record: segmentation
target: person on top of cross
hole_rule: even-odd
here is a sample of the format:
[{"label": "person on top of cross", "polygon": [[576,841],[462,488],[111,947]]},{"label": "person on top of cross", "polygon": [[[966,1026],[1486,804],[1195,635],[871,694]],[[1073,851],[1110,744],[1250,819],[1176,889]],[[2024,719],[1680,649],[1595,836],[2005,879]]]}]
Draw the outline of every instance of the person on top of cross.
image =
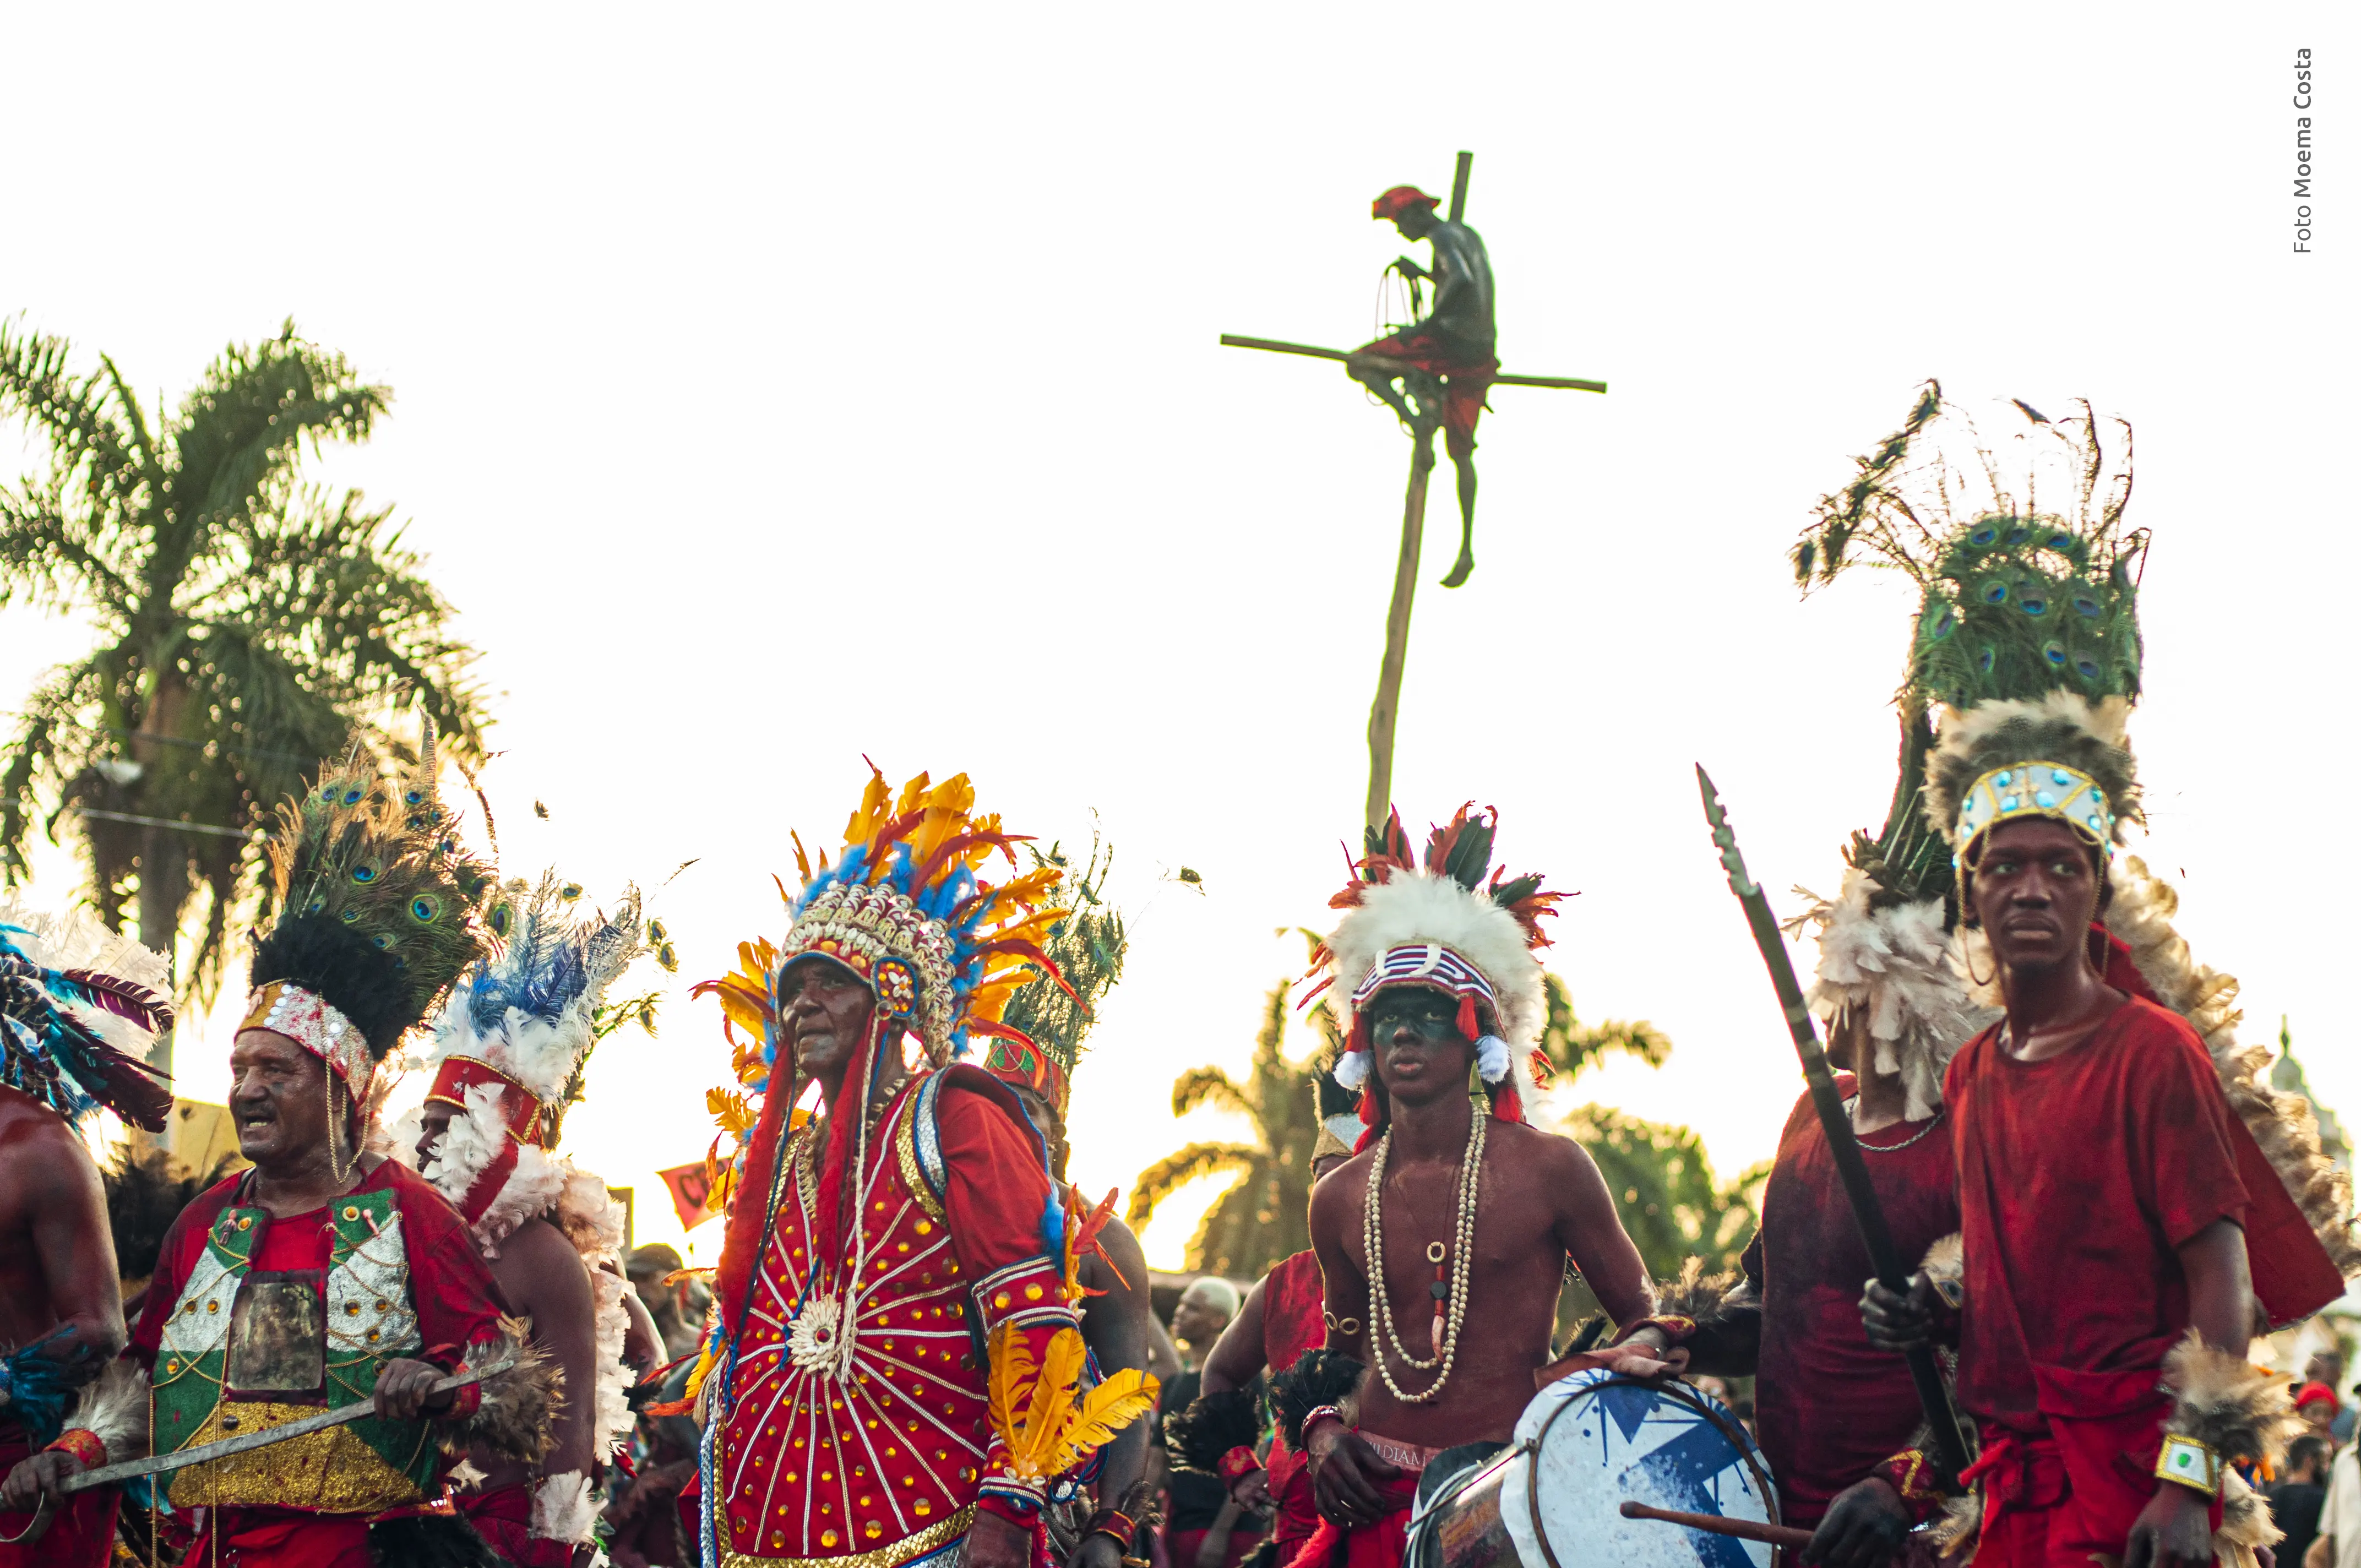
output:
[{"label": "person on top of cross", "polygon": [[[1430,403],[1438,396],[1446,450],[1455,463],[1463,530],[1461,551],[1443,587],[1461,587],[1473,573],[1472,521],[1477,482],[1473,462],[1475,429],[1499,365],[1495,354],[1494,285],[1488,254],[1479,235],[1460,222],[1437,216],[1438,199],[1405,184],[1389,189],[1372,203],[1372,218],[1391,221],[1407,239],[1429,241],[1435,263],[1430,270],[1408,257],[1398,258],[1392,268],[1412,281],[1413,300],[1418,280],[1434,283],[1433,311],[1401,330],[1360,346],[1346,360],[1348,374],[1383,399],[1412,431],[1420,429],[1420,416],[1408,397],[1414,392]],[[1370,363],[1375,358],[1407,364],[1423,378],[1439,378],[1441,385],[1422,389],[1398,367]]]}]

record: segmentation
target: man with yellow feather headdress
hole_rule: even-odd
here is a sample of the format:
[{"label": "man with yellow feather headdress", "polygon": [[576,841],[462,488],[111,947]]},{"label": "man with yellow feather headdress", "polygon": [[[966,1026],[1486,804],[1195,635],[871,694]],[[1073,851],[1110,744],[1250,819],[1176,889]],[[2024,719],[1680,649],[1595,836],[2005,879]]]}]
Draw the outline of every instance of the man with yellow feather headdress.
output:
[{"label": "man with yellow feather headdress", "polygon": [[[1022,985],[1063,982],[1038,940],[1065,913],[1049,902],[1060,872],[1048,865],[994,885],[978,875],[1020,840],[973,810],[973,789],[963,774],[935,785],[922,773],[895,795],[875,770],[836,861],[811,864],[796,840],[803,880],[784,945],[746,944],[739,972],[697,989],[718,992],[732,1023],[760,1031],[734,1064],[760,1106],[728,1090],[712,1096],[725,1130],[743,1137],[726,1171],[730,1200],[713,1329],[690,1385],[702,1428],[697,1518],[706,1568],[891,1568],[939,1557],[987,1568],[1024,1568],[1035,1558],[1049,1484],[1148,1408],[1156,1384],[1138,1371],[1119,1372],[1084,1392],[1086,1353],[1078,1325],[1075,1245],[1041,1136],[1007,1085],[960,1058],[977,1039],[1011,1037],[1003,1009]],[[816,1086],[817,1114],[795,1107]]]}]

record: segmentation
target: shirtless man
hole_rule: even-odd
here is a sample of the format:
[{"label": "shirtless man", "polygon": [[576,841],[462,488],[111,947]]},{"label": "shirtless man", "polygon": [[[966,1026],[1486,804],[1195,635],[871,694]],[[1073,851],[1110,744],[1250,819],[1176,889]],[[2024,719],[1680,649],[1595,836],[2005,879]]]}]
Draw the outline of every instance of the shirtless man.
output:
[{"label": "shirtless man", "polygon": [[[1335,901],[1348,911],[1322,950],[1332,978],[1351,989],[1352,1025],[1339,1081],[1365,1086],[1365,1147],[1314,1190],[1309,1219],[1324,1283],[1325,1347],[1299,1362],[1279,1400],[1310,1458],[1315,1500],[1326,1526],[1303,1548],[1305,1558],[1341,1543],[1355,1568],[1398,1564],[1419,1472],[1445,1451],[1480,1444],[1453,1464],[1505,1445],[1552,1357],[1550,1334],[1569,1257],[1622,1330],[1597,1363],[1642,1378],[1684,1366],[1686,1322],[1655,1320],[1652,1284],[1593,1160],[1575,1143],[1526,1125],[1510,1067],[1511,1047],[1532,1047],[1545,1018],[1536,921],[1552,901],[1533,877],[1486,880],[1494,822],[1464,810],[1431,838],[1422,870],[1396,817],[1372,841],[1353,884]],[[1486,1106],[1470,1094],[1471,1072],[1483,1080]]]},{"label": "shirtless man", "polygon": [[[104,1104],[134,1124],[161,1132],[170,1105],[170,1091],[130,1077],[120,1092],[109,1084],[111,1043],[53,1045],[49,1063],[25,1053],[15,1030],[0,1030],[0,1365],[5,1365],[6,1392],[0,1394],[0,1472],[14,1470],[32,1453],[56,1447],[87,1455],[89,1410],[66,1407],[120,1353],[127,1339],[102,1179],[77,1130]],[[91,979],[145,996],[154,1036],[170,1025],[171,1010],[148,986],[169,984],[162,959],[79,921],[54,922],[11,911],[0,919],[0,959],[11,979],[34,979],[28,970],[56,974],[102,962],[121,972]],[[56,1568],[93,1568],[106,1562],[114,1533],[115,1493],[106,1487],[75,1496],[38,1543],[0,1544],[0,1568],[42,1563]],[[4,1007],[11,1020],[40,1035],[76,1022],[75,1010],[38,980],[10,991]],[[26,1465],[0,1495],[0,1508],[33,1507],[40,1466]],[[28,1534],[26,1518],[0,1520],[0,1534]]]}]

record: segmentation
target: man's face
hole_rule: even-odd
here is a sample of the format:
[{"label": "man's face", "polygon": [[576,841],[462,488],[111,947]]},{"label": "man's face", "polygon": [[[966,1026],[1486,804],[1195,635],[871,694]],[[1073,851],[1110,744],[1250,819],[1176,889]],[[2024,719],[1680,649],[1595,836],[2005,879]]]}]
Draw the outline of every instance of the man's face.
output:
[{"label": "man's face", "polygon": [[2324,1439],[2332,1439],[2334,1423],[2337,1412],[2334,1404],[2325,1399],[2315,1399],[2303,1406],[2301,1414],[2308,1431]]},{"label": "man's face", "polygon": [[2056,819],[2042,817],[2009,822],[1988,833],[1971,875],[1971,906],[1999,960],[2014,972],[2046,973],[2081,960],[2087,934],[2097,909],[2100,890],[2089,846],[2073,830]]},{"label": "man's face", "polygon": [[422,1170],[437,1157],[442,1140],[457,1109],[445,1102],[429,1101],[423,1105],[421,1114],[421,1135],[415,1146],[415,1153]]},{"label": "man's face", "polygon": [[232,1083],[228,1099],[243,1157],[267,1171],[292,1163],[325,1145],[328,1136],[327,1064],[285,1035],[265,1028],[247,1028],[236,1035],[231,1058]]},{"label": "man's face", "polygon": [[840,1075],[867,1034],[874,1006],[874,996],[866,984],[842,965],[822,958],[807,957],[796,959],[782,977],[779,989],[779,1010],[799,1075],[826,1079]]},{"label": "man's face", "polygon": [[[1826,1055],[1831,1066],[1838,1069],[1860,1074],[1862,1070],[1868,1035],[1865,1009],[1849,1006],[1839,1013],[1828,1030]],[[1867,1058],[1873,1062],[1873,1055]]]},{"label": "man's face", "polygon": [[1427,987],[1404,985],[1379,990],[1367,1007],[1368,1036],[1380,1080],[1391,1100],[1407,1104],[1429,1104],[1452,1092],[1464,1092],[1476,1044],[1458,1028],[1459,1000]]},{"label": "man's face", "polygon": [[1174,1338],[1192,1347],[1210,1348],[1227,1326],[1228,1317],[1212,1299],[1210,1293],[1200,1293],[1192,1286],[1178,1303],[1171,1323],[1171,1333]]},{"label": "man's face", "polygon": [[1392,220],[1400,234],[1408,240],[1416,241],[1425,238],[1434,225],[1433,211],[1421,204],[1413,204],[1396,214]]}]

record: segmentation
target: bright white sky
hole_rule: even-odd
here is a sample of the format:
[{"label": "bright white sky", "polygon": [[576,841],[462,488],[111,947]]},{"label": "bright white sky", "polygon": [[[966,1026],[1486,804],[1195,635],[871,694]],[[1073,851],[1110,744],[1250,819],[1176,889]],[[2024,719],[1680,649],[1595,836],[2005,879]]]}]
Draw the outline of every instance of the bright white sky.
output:
[{"label": "bright white sky", "polygon": [[[1507,367],[1609,380],[1609,397],[1503,388],[1483,426],[1477,575],[1443,592],[1455,523],[1438,483],[1404,696],[1396,796],[1421,825],[1471,797],[1502,809],[1504,858],[1572,891],[1551,957],[1587,1017],[1650,1017],[1676,1042],[1668,1068],[1612,1067],[1576,1092],[1700,1128],[1725,1173],[1768,1156],[1798,1078],[1767,983],[1704,836],[1689,764],[1713,769],[1762,882],[1832,888],[1843,836],[1883,813],[1910,591],[1867,576],[1799,603],[1784,549],[1930,374],[1960,400],[2092,401],[2136,424],[2150,695],[2136,720],[2159,864],[2182,876],[2198,956],[2242,977],[2254,1034],[2289,1014],[2317,1086],[2356,1112],[2340,817],[2353,743],[2332,712],[2356,567],[2351,487],[2354,30],[2332,6],[1654,7],[1198,5],[1180,7],[22,7],[0,16],[12,82],[0,305],[175,402],[221,345],[296,322],[396,393],[376,441],[316,470],[399,505],[499,695],[490,787],[512,871],[556,860],[597,891],[697,860],[659,902],[685,958],[661,1039],[617,1036],[568,1126],[579,1159],[638,1191],[641,1240],[676,1234],[653,1171],[704,1151],[703,1091],[727,1070],[713,1009],[676,994],[778,916],[789,828],[832,843],[872,755],[893,774],[965,770],[1017,829],[1116,843],[1137,943],[1079,1081],[1076,1177],[1100,1190],[1223,1118],[1166,1114],[1172,1075],[1205,1060],[1243,1069],[1262,994],[1303,958],[1284,927],[1323,920],[1356,821],[1407,444],[1333,366],[1217,348],[1222,331],[1345,346],[1368,335],[1378,271],[1404,247],[1367,204],[1396,181],[1446,191],[1455,149],[1477,151],[1469,215],[1493,253]],[[2296,49],[2322,62],[2318,254],[2290,255]],[[0,621],[0,702],[84,635],[16,609]],[[221,1096],[227,1026],[183,1032],[183,1091]],[[1151,1230],[1151,1258],[1174,1264],[1209,1189]],[[36,895],[71,897],[71,864],[49,858]]]}]

